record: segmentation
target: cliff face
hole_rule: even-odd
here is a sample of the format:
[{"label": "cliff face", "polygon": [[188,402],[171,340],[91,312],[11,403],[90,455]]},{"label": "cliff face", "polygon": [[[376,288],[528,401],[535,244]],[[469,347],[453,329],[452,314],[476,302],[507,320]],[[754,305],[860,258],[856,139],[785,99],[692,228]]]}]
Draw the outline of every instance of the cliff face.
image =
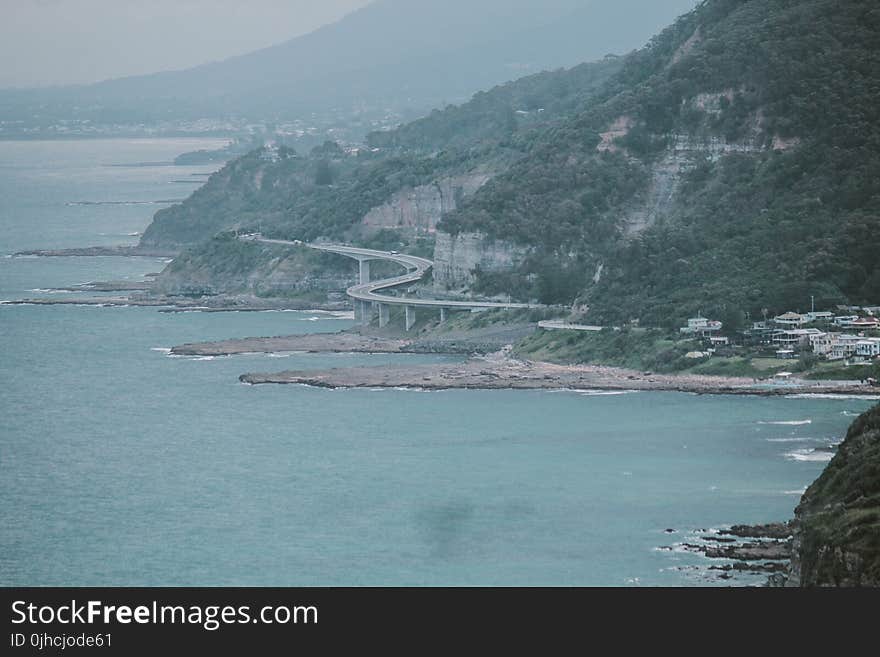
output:
[{"label": "cliff face", "polygon": [[435,244],[433,274],[435,287],[438,291],[459,289],[471,287],[475,279],[475,271],[491,272],[513,268],[526,252],[525,248],[500,240],[492,240],[479,233],[461,233],[455,236],[438,231]]},{"label": "cliff face", "polygon": [[[662,156],[649,165],[650,182],[646,192],[635,204],[622,210],[619,223],[624,234],[629,237],[636,235],[654,224],[657,220],[673,211],[681,184],[686,174],[702,163],[719,161],[723,156],[734,153],[747,154],[766,151],[757,138],[738,142],[730,142],[718,135],[697,136],[685,134],[673,134],[669,136],[669,144]],[[606,145],[605,134],[625,136],[626,132],[619,134],[613,133],[613,125],[611,131],[602,134],[603,140],[596,150],[611,150],[615,148],[613,141]],[[777,138],[773,146],[773,150],[784,150],[797,142],[784,142]],[[700,104],[707,103],[704,98]]]},{"label": "cliff face", "polygon": [[795,512],[792,564],[787,586],[880,586],[880,405],[855,419],[837,453],[817,480],[808,488]]},{"label": "cliff face", "polygon": [[471,173],[465,175],[445,177],[428,184],[406,189],[394,194],[388,201],[370,210],[362,219],[362,225],[368,229],[379,229],[406,230],[423,233],[434,233],[437,224],[445,214],[456,209],[462,200],[470,196],[490,179],[490,173]]}]

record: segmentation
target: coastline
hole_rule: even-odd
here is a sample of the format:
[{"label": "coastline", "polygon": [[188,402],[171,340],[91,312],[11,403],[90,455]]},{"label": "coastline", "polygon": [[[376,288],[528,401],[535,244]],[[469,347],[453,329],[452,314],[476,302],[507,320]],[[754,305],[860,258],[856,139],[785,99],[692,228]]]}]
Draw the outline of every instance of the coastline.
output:
[{"label": "coastline", "polygon": [[856,382],[798,381],[776,386],[758,383],[752,379],[714,376],[647,373],[601,365],[560,365],[542,362],[516,360],[505,355],[494,355],[488,358],[472,358],[462,363],[444,364],[341,368],[303,371],[292,370],[273,373],[245,373],[238,378],[245,384],[294,384],[333,389],[350,388],[406,388],[428,390],[469,389],[554,390],[627,392],[632,391],[669,391],[690,393],[765,396],[780,396],[808,394],[874,396],[880,395],[880,390]]},{"label": "coastline", "polygon": [[321,333],[281,336],[234,339],[213,342],[191,343],[171,347],[170,355],[200,356],[224,356],[251,353],[305,352],[312,353],[404,353],[411,341],[390,338],[372,337],[349,332],[325,333]]},{"label": "coastline", "polygon": [[[468,354],[469,358],[459,363],[340,368],[317,370],[244,373],[238,379],[247,384],[292,384],[333,389],[352,388],[403,388],[432,390],[469,389],[559,390],[624,392],[629,391],[671,391],[701,394],[779,396],[807,394],[873,396],[880,398],[880,389],[852,381],[812,381],[796,379],[780,384],[748,378],[686,374],[661,374],[603,365],[574,365],[515,359],[507,347],[484,356]],[[324,333],[242,338],[210,342],[189,343],[172,347],[170,354],[185,356],[225,356],[256,353],[374,353],[397,354],[430,353],[463,355],[460,341],[445,343],[441,342],[368,335],[354,331],[340,331],[333,333]]]},{"label": "coastline", "polygon": [[[309,312],[350,312],[350,306],[343,302],[322,303],[282,299],[262,299],[246,296],[222,296],[194,299],[189,298],[140,295],[125,296],[45,298],[30,298],[1,301],[2,305],[44,305],[48,306],[61,305],[123,307],[132,306],[160,308],[159,312],[258,312],[287,310]],[[76,292],[83,291],[123,291],[130,288],[56,288],[52,291]]]},{"label": "coastline", "polygon": [[13,257],[140,257],[163,258],[173,258],[178,255],[178,251],[174,249],[146,247],[135,245],[118,245],[116,246],[98,246],[52,249],[37,249],[20,251],[13,253]]}]

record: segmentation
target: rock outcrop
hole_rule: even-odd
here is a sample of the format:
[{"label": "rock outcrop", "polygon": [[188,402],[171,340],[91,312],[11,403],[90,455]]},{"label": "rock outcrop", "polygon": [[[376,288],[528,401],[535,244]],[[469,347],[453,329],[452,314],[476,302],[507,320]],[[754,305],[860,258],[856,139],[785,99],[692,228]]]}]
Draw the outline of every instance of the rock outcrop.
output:
[{"label": "rock outcrop", "polygon": [[434,233],[437,224],[445,214],[456,209],[463,199],[473,194],[489,180],[491,175],[487,173],[471,173],[463,175],[441,178],[429,184],[406,189],[396,193],[386,202],[370,210],[362,219],[362,224],[368,229],[408,230],[424,233]]},{"label": "rock outcrop", "polygon": [[787,586],[839,586],[843,587],[880,586],[880,404],[855,419],[835,456],[823,472],[807,490],[795,512],[792,560]]},{"label": "rock outcrop", "polygon": [[526,249],[506,241],[490,239],[479,233],[461,233],[454,236],[444,232],[437,232],[435,246],[433,275],[435,288],[439,291],[468,288],[475,281],[475,271],[496,271],[510,269],[516,266],[517,262],[524,256]]},{"label": "rock outcrop", "polygon": [[[650,165],[651,182],[646,192],[632,207],[625,209],[620,223],[625,235],[632,236],[638,234],[672,209],[684,174],[701,161],[709,160],[713,162],[730,153],[753,153],[765,150],[757,139],[740,142],[730,142],[718,136],[701,137],[684,134],[671,134],[669,138],[669,146],[660,158]],[[708,101],[704,98],[701,102],[705,105]]]}]

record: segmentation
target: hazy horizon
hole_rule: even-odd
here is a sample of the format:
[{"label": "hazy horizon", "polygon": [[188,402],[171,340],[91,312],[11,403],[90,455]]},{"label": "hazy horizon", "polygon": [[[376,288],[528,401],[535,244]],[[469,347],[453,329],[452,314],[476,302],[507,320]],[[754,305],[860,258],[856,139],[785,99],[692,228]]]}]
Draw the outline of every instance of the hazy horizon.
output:
[{"label": "hazy horizon", "polygon": [[0,24],[0,59],[7,64],[0,68],[0,88],[29,88],[92,83],[115,78],[189,68],[265,48],[313,31],[369,4],[371,0],[323,0],[320,4],[310,0],[252,0],[245,4],[237,0],[152,0],[148,3],[131,0],[28,0],[23,2],[2,0],[4,19]]}]

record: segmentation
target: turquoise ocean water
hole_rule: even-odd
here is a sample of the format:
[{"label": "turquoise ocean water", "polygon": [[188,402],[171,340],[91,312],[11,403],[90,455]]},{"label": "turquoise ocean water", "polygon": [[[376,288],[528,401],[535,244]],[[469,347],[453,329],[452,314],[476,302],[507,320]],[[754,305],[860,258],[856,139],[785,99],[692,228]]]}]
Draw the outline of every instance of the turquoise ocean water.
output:
[{"label": "turquoise ocean water", "polygon": [[[346,390],[240,385],[236,377],[245,371],[454,360],[440,356],[272,354],[210,359],[169,357],[167,347],[187,341],[342,329],[351,322],[315,312],[163,313],[156,309],[71,306],[0,306],[0,585],[665,585],[716,584],[705,559],[682,551],[658,549],[684,541],[696,530],[736,523],[787,519],[802,489],[820,472],[828,456],[820,448],[839,439],[852,418],[872,402],[854,399],[722,397],[664,393],[592,394],[570,392]],[[55,294],[49,288],[91,281],[140,277],[165,265],[154,258],[14,258],[7,255],[23,249],[133,243],[161,202],[185,196],[195,185],[174,182],[211,168],[168,166],[175,154],[212,145],[192,140],[100,140],[61,142],[0,142],[0,301]]]}]

